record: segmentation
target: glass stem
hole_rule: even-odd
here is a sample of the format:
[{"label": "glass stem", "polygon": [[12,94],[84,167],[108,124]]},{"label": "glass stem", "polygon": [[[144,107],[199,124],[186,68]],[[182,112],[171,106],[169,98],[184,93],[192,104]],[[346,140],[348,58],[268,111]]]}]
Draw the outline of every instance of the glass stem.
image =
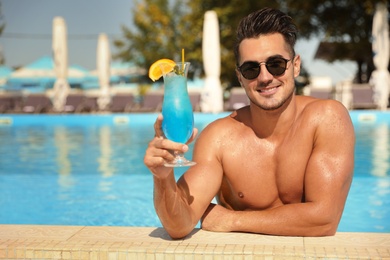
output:
[{"label": "glass stem", "polygon": [[178,151],[174,151],[175,160],[178,164],[179,163],[184,161],[184,155],[183,153]]}]

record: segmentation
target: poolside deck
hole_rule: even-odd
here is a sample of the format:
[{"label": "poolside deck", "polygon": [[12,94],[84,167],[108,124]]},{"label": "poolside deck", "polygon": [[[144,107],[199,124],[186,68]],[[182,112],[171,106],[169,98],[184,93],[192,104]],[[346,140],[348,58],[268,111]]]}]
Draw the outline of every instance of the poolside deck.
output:
[{"label": "poolside deck", "polygon": [[0,225],[0,259],[136,259],[325,259],[390,259],[390,233],[338,233],[332,237],[309,238],[295,237],[282,237],[240,233],[219,233],[209,232],[197,229],[185,239],[179,240],[171,240],[162,228],[140,227],[101,227],[79,226],[51,226],[29,225]]}]

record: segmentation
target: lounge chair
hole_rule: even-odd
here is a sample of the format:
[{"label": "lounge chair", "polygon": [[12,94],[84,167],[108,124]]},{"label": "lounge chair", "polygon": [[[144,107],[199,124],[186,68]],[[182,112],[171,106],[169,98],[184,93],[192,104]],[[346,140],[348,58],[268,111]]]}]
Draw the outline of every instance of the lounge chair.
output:
[{"label": "lounge chair", "polygon": [[97,101],[97,97],[87,96],[84,99],[82,112],[95,112],[99,110],[98,104]]},{"label": "lounge chair", "polygon": [[131,94],[117,94],[113,96],[112,95],[111,103],[109,109],[110,111],[115,113],[120,112],[130,112],[132,109],[134,105],[134,95],[130,93]]},{"label": "lounge chair", "polygon": [[375,103],[373,99],[374,91],[371,85],[367,84],[355,84],[353,85],[352,86],[352,109],[374,109],[378,108],[377,104]]},{"label": "lounge chair", "polygon": [[233,88],[230,93],[230,97],[227,104],[226,110],[231,111],[236,110],[242,107],[246,106],[250,104],[249,100],[244,89],[240,88]]},{"label": "lounge chair", "polygon": [[29,94],[25,99],[22,106],[22,112],[27,113],[46,113],[52,111],[53,106],[51,100],[44,94]]},{"label": "lounge chair", "polygon": [[22,105],[21,105],[23,100],[21,95],[5,94],[6,95],[0,95],[0,113],[7,113],[20,112],[21,110]]},{"label": "lounge chair", "polygon": [[65,106],[64,107],[64,112],[72,113],[74,112],[79,113],[77,112],[82,112],[84,105],[85,96],[82,94],[69,94],[67,97]]},{"label": "lounge chair", "polygon": [[198,112],[202,111],[201,110],[200,106],[201,98],[201,93],[199,92],[189,92],[189,95],[190,99],[193,109],[193,111]]},{"label": "lounge chair", "polygon": [[310,91],[310,96],[315,98],[324,99],[333,99],[332,92],[332,90],[328,89],[313,89],[311,90]]},{"label": "lounge chair", "polygon": [[310,84],[304,87],[303,91],[305,95],[320,99],[333,99],[335,98],[334,93],[334,89],[331,77],[325,76],[321,76],[317,77],[311,77],[310,80]]},{"label": "lounge chair", "polygon": [[0,113],[5,113],[11,111],[13,108],[13,101],[11,97],[7,96],[0,96]]},{"label": "lounge chair", "polygon": [[136,111],[143,112],[157,112],[161,111],[162,108],[163,98],[164,97],[163,92],[157,92],[152,91],[154,92],[149,92],[144,95],[143,100],[141,104],[141,107]]}]

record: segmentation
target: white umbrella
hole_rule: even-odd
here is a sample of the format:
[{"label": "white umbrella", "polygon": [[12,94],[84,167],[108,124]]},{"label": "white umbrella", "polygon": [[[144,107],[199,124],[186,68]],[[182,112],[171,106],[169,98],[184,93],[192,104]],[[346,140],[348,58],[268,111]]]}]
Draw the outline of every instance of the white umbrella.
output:
[{"label": "white umbrella", "polygon": [[111,100],[110,93],[110,68],[111,58],[109,42],[107,35],[101,32],[98,39],[97,54],[97,69],[99,81],[100,89],[100,94],[98,98],[98,105],[100,110],[105,110],[109,105]]},{"label": "white umbrella", "polygon": [[52,47],[54,58],[54,68],[56,76],[56,80],[53,89],[54,89],[53,102],[54,109],[57,111],[63,111],[64,106],[66,102],[66,99],[70,89],[67,79],[68,73],[68,61],[67,38],[67,30],[65,20],[61,17],[55,17],[53,20],[53,32]]},{"label": "white umbrella", "polygon": [[201,101],[201,111],[206,112],[217,113],[223,111],[223,101],[222,88],[220,80],[221,57],[220,46],[220,35],[217,15],[215,11],[207,11],[204,16],[202,49],[203,63],[206,75],[204,88],[202,92]]},{"label": "white umbrella", "polygon": [[380,109],[384,110],[387,108],[390,89],[390,76],[388,70],[387,70],[389,62],[389,30],[387,18],[388,18],[388,13],[387,8],[385,3],[379,2],[376,6],[376,10],[373,19],[373,26],[372,31],[373,39],[372,48],[374,56],[373,60],[375,65],[376,69],[372,74],[370,81],[374,86],[374,99]]}]

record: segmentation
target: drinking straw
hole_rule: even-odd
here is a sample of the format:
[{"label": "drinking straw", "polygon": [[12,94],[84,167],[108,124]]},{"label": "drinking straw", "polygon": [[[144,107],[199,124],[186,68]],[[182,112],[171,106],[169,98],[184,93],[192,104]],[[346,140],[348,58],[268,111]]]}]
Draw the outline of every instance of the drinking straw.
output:
[{"label": "drinking straw", "polygon": [[185,61],[184,56],[184,48],[182,48],[182,73],[184,73],[184,59]]}]

